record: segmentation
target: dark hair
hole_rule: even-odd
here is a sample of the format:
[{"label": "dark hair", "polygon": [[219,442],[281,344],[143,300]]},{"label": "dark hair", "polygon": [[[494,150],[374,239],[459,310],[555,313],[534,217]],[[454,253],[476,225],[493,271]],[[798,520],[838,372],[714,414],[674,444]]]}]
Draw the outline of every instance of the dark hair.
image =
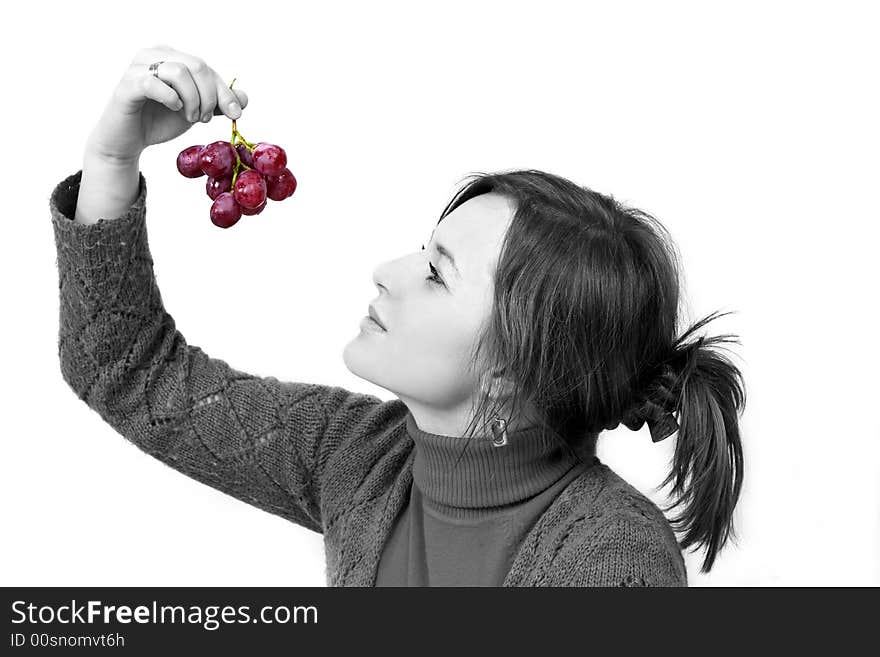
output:
[{"label": "dark hair", "polygon": [[503,239],[494,280],[494,298],[490,318],[475,342],[470,361],[485,390],[476,403],[466,436],[472,436],[501,405],[491,374],[502,373],[513,387],[511,396],[515,417],[524,398],[541,412],[540,424],[580,456],[594,454],[599,431],[624,423],[636,429],[652,407],[679,416],[673,466],[660,488],[674,481],[671,493],[678,500],[663,511],[667,512],[683,504],[683,511],[669,522],[676,531],[685,532],[680,547],[705,546],[706,553],[701,572],[708,572],[729,537],[736,538],[732,515],[741,490],[743,461],[738,419],[746,401],[741,372],[720,352],[710,347],[740,341],[731,335],[693,338],[695,333],[721,314],[711,313],[678,337],[681,269],[676,247],[664,226],[651,215],[561,177],[535,169],[470,174],[440,215],[440,221],[463,202],[491,191],[514,202],[514,215]]}]

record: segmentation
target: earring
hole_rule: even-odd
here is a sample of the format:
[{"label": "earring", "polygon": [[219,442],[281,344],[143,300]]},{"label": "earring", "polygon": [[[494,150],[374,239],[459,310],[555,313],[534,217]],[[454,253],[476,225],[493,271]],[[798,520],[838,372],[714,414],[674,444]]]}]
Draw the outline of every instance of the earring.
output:
[{"label": "earring", "polygon": [[491,422],[491,428],[493,435],[492,443],[494,447],[501,447],[507,445],[508,441],[507,426],[507,421],[496,414]]}]

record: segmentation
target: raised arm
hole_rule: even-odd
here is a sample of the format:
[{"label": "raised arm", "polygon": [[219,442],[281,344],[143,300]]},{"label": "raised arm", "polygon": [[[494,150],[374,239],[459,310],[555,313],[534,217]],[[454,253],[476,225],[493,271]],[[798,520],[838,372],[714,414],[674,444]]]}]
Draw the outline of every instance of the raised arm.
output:
[{"label": "raised arm", "polygon": [[[242,89],[230,90],[217,73],[198,57],[164,46],[139,50],[114,90],[100,118],[88,138],[82,170],[61,181],[51,194],[50,205],[56,243],[60,298],[59,353],[62,376],[72,389],[114,429],[147,453],[188,476],[260,508],[322,533],[333,518],[350,504],[370,468],[399,433],[386,431],[405,419],[406,408],[400,400],[384,402],[374,396],[350,392],[340,387],[288,382],[246,374],[188,344],[163,306],[153,269],[146,228],[146,182],[138,166],[144,148],[173,139],[187,131],[197,120],[220,116],[238,120],[248,100]],[[149,64],[162,61],[154,73]]]}]

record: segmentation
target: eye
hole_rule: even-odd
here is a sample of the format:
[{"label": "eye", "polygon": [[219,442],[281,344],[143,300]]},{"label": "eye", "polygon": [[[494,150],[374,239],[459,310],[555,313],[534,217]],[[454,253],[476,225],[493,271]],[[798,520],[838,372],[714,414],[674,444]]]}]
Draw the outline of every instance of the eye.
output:
[{"label": "eye", "polygon": [[429,265],[432,275],[426,278],[426,280],[434,282],[434,283],[442,286],[444,284],[437,271],[434,267],[429,260]]},{"label": "eye", "polygon": [[[439,276],[439,272],[438,272],[430,261],[428,261],[429,267],[432,275],[425,278],[428,281],[430,281],[436,285],[445,286],[444,282],[442,280]],[[422,246],[422,250],[426,250],[423,244]]]}]

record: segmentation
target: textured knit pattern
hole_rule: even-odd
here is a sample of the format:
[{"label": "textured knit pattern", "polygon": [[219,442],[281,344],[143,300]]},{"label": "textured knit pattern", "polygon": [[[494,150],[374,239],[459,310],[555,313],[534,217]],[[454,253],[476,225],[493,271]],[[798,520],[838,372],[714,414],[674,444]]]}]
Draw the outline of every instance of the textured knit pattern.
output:
[{"label": "textured knit pattern", "polygon": [[[73,222],[82,170],[59,182],[50,198],[59,276],[59,354],[61,374],[74,393],[118,433],[146,453],[187,476],[256,507],[323,534],[329,586],[374,586],[380,554],[412,485],[413,443],[406,430],[407,407],[398,399],[390,401],[332,386],[284,381],[244,373],[188,344],[163,306],[148,245],[146,225],[146,181],[140,173],[138,198],[123,216],[85,225]],[[662,511],[602,463],[585,471],[563,490],[526,536],[503,583],[507,586],[687,586],[682,552]]]}]

